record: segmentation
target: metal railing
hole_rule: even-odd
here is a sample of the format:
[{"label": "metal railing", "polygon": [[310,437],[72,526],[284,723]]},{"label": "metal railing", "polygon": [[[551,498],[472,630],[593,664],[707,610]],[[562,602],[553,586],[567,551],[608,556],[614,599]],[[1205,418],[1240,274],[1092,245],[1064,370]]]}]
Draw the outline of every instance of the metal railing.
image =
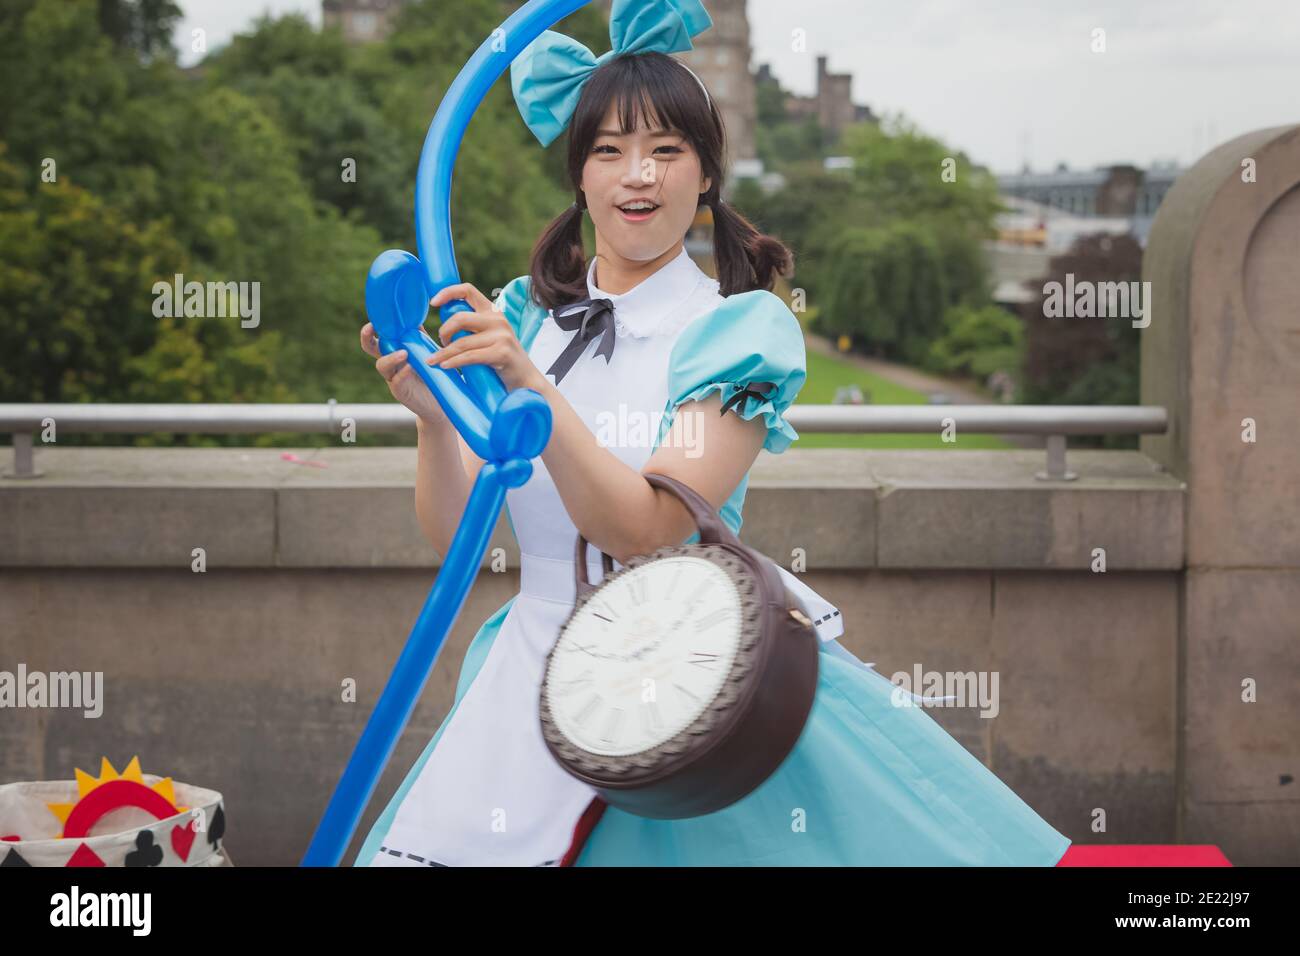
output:
[{"label": "metal railing", "polygon": [[[0,404],[0,433],[13,435],[14,467],[4,477],[39,478],[34,462],[34,436],[52,429],[61,434],[106,433],[142,434],[151,432],[209,434],[262,433],[272,432],[340,434],[349,426],[356,431],[391,433],[414,432],[417,418],[406,407],[393,403],[344,404],[332,400],[316,404],[100,404],[56,403]],[[1066,436],[1074,435],[1165,433],[1169,424],[1166,408],[1156,406],[950,405],[793,405],[785,416],[800,433],[912,433],[941,434],[946,428],[972,434],[1025,434],[1046,436],[1046,468],[1034,476],[1042,480],[1072,480],[1078,476],[1066,468]]]}]

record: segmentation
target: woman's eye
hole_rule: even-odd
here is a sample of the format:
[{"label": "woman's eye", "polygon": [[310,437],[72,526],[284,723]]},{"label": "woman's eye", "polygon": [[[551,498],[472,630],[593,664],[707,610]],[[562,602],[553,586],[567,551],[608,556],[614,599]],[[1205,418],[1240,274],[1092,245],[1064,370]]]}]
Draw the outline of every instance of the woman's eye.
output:
[{"label": "woman's eye", "polygon": [[680,153],[684,151],[681,148],[676,146],[661,146],[656,149],[656,153],[659,150],[666,150],[672,153]]},{"label": "woman's eye", "polygon": [[616,148],[608,144],[601,144],[593,147],[592,153],[598,153],[604,151],[617,152]]}]

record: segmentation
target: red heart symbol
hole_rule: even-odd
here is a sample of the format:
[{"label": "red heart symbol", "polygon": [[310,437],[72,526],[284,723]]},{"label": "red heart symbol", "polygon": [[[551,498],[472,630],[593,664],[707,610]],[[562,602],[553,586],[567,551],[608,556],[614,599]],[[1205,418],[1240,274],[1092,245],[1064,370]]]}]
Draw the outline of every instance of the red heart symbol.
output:
[{"label": "red heart symbol", "polygon": [[171,833],[171,842],[174,849],[183,861],[186,861],[195,838],[194,822],[192,818],[185,826],[175,826]]}]

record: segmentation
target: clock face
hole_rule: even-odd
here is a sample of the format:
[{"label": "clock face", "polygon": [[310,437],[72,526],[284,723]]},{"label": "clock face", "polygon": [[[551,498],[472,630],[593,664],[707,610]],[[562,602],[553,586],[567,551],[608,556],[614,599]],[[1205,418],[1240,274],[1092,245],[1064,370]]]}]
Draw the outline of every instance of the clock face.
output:
[{"label": "clock face", "polygon": [[735,660],[741,634],[742,608],[740,593],[728,573],[708,559],[676,555],[631,568],[606,584],[576,612],[561,635],[552,654],[546,681],[547,702],[554,725],[573,743],[589,752],[606,756],[624,756],[647,750],[669,739],[691,725],[717,695]]}]

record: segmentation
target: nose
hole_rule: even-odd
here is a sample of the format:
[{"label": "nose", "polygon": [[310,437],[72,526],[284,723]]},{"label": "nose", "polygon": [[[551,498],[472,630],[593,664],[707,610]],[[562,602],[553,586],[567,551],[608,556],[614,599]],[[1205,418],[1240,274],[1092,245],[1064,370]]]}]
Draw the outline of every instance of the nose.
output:
[{"label": "nose", "polygon": [[651,185],[657,182],[657,164],[653,157],[645,154],[638,148],[630,148],[627,153],[627,164],[624,169],[621,178],[621,185],[627,188],[634,188],[638,186]]}]

